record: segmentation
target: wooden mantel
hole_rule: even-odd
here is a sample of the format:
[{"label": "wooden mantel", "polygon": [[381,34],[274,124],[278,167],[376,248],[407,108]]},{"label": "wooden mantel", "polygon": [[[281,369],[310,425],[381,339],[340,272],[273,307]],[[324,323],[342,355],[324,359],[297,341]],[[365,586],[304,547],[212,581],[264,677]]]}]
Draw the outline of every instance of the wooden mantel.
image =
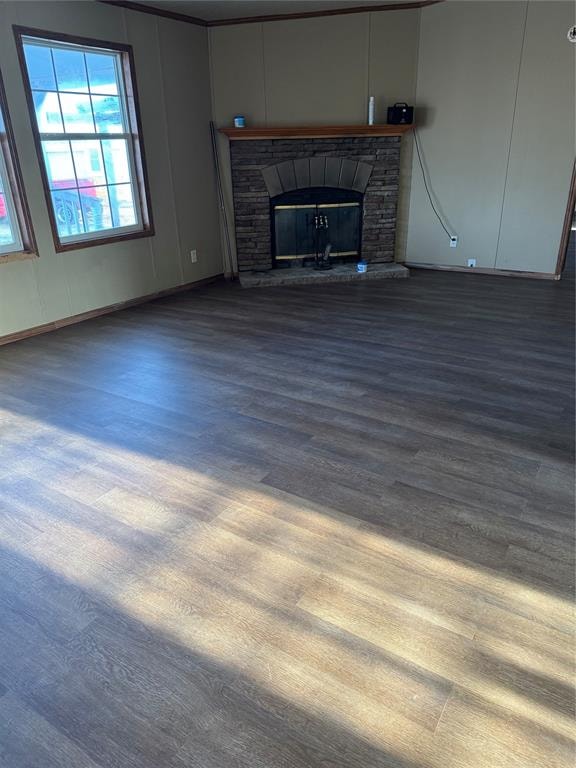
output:
[{"label": "wooden mantel", "polygon": [[269,127],[222,128],[218,130],[232,140],[294,139],[313,138],[358,137],[367,136],[372,137],[401,136],[412,129],[414,125],[389,125],[365,125],[329,126],[324,125],[303,127],[295,126]]}]

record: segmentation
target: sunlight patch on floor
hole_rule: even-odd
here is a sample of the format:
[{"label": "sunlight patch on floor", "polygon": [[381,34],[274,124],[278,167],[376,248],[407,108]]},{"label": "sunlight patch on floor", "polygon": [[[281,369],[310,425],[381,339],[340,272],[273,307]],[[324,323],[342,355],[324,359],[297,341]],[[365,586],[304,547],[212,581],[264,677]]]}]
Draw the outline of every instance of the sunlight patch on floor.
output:
[{"label": "sunlight patch on floor", "polygon": [[[490,610],[492,605],[547,622],[571,622],[573,609],[568,601],[494,571],[459,560],[328,509],[216,470],[211,474],[77,436],[72,441],[72,451],[84,450],[117,474],[119,487],[103,494],[94,504],[108,517],[80,520],[55,519],[40,505],[36,511],[39,535],[17,545],[18,552],[111,603],[114,607],[195,652],[250,677],[263,688],[319,717],[327,715],[370,743],[421,762],[425,754],[431,767],[432,741],[453,691],[463,691],[561,736],[574,737],[574,720],[563,712],[514,689],[514,680],[507,684],[499,665],[513,664],[557,680],[564,679],[561,665],[528,650],[515,654],[513,645],[500,644],[486,651],[474,645],[474,611],[461,618],[459,607]],[[146,476],[152,472],[164,478],[167,488],[183,489],[193,498],[213,500],[210,521],[186,515],[186,506],[175,512],[146,488]],[[402,570],[450,590],[456,600],[445,613],[437,606],[404,595],[400,584]],[[141,476],[143,487],[140,497],[121,489],[122,466]],[[69,433],[51,426],[49,432],[69,448]],[[37,431],[37,421],[30,417],[25,423]]]}]

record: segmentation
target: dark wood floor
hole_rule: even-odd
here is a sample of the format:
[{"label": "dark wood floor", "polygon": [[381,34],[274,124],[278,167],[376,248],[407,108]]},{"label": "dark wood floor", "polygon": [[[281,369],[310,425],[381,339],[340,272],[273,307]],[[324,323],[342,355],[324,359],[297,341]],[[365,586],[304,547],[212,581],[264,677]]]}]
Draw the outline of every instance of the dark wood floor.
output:
[{"label": "dark wood floor", "polygon": [[204,289],[0,348],[0,766],[10,768],[572,768],[575,703],[572,690],[574,561],[572,391],[572,283],[424,272],[404,281],[247,291],[224,286]]}]

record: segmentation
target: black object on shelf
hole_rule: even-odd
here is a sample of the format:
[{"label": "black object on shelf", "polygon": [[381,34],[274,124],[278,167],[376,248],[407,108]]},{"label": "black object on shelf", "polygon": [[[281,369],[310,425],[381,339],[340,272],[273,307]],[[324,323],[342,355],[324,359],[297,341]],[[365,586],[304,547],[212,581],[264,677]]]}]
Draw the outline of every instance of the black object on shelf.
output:
[{"label": "black object on shelf", "polygon": [[388,107],[387,114],[387,120],[388,124],[400,125],[401,124],[413,124],[413,116],[414,108],[404,103],[396,103],[392,106]]}]

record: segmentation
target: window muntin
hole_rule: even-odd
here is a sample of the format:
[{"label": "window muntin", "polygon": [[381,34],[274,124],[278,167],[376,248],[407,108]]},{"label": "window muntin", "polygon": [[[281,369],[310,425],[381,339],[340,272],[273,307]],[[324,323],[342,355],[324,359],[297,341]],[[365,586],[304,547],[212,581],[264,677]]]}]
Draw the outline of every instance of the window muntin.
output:
[{"label": "window muntin", "polygon": [[141,168],[142,158],[136,158],[137,138],[128,110],[122,51],[24,35],[21,39],[44,168],[55,228],[61,244],[78,243],[142,232],[146,227],[137,168]]}]

